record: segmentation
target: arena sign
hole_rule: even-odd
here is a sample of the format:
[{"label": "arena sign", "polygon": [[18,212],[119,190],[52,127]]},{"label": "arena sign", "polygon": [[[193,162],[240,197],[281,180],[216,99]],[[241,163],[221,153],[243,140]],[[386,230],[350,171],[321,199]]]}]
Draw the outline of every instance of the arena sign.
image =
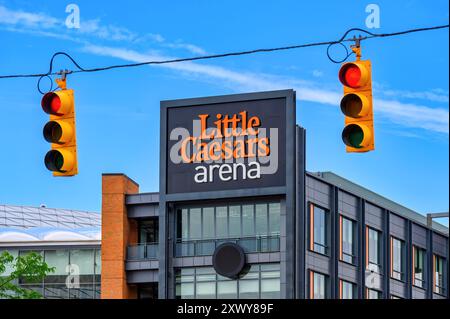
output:
[{"label": "arena sign", "polygon": [[166,150],[166,193],[168,194],[269,187],[286,186],[286,97],[276,98],[231,100],[217,103],[213,98],[209,104],[207,98],[187,100],[168,101],[171,106],[164,109],[164,115],[162,119],[166,124],[164,145]]}]

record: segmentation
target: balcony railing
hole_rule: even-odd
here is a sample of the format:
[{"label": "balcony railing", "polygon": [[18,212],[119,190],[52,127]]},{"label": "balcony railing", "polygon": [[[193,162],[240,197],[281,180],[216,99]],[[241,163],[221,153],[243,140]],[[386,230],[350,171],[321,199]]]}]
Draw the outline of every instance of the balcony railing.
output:
[{"label": "balcony railing", "polygon": [[130,245],[127,248],[127,260],[132,260],[153,259],[157,259],[158,257],[158,243],[140,243],[142,244]]},{"label": "balcony railing", "polygon": [[227,242],[232,242],[241,246],[246,253],[252,253],[275,252],[280,251],[280,236],[262,236],[260,237],[237,238],[223,239],[199,240],[184,240],[178,239],[175,245],[175,256],[182,257],[213,255],[215,248],[221,244]]}]

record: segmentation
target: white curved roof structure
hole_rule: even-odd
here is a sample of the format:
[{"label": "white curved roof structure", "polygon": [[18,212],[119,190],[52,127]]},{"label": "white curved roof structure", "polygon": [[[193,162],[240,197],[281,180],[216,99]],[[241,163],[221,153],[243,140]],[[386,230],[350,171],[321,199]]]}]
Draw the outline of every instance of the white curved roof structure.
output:
[{"label": "white curved roof structure", "polygon": [[101,238],[101,216],[99,213],[61,209],[22,206],[0,205],[0,246],[21,245],[71,244],[100,244]]}]

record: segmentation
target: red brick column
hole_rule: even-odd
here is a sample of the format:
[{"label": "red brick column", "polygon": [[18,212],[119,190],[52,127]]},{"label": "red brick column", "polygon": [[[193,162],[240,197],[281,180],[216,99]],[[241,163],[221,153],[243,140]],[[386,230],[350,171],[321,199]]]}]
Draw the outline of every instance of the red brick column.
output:
[{"label": "red brick column", "polygon": [[125,262],[127,245],[137,243],[137,223],[133,220],[127,219],[127,212],[125,204],[125,194],[133,194],[139,192],[139,185],[123,174],[102,174],[102,238],[101,253],[102,257],[101,284],[101,299],[130,299],[137,298],[137,290],[135,286],[129,286],[126,281]]}]

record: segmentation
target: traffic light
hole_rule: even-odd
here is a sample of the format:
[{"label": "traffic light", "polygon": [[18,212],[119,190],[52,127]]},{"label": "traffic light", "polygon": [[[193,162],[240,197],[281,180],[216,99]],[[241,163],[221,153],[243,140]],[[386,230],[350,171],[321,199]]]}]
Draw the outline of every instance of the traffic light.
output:
[{"label": "traffic light", "polygon": [[75,120],[74,93],[72,89],[65,89],[65,85],[64,88],[60,90],[46,93],[42,98],[41,105],[44,111],[50,115],[50,121],[46,123],[43,129],[43,133],[45,140],[51,144],[51,150],[46,153],[44,162],[47,169],[53,172],[53,176],[72,176],[78,174],[77,159],[76,132]]},{"label": "traffic light", "polygon": [[373,117],[372,94],[371,69],[371,64],[370,60],[358,60],[354,62],[343,63],[339,71],[339,79],[344,86],[344,95],[340,104],[341,110],[345,116],[345,126],[342,133],[342,138],[346,146],[346,152],[365,152],[374,150],[374,138]]}]

